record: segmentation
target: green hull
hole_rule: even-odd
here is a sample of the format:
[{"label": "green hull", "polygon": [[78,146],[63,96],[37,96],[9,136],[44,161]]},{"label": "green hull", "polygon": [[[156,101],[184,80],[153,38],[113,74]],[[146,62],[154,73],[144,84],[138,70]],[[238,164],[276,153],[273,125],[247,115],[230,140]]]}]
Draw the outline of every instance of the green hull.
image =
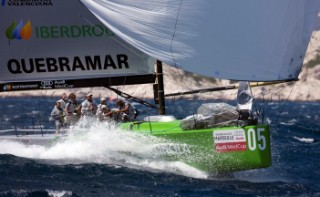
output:
[{"label": "green hull", "polygon": [[146,122],[122,123],[121,128],[152,135],[163,138],[170,141],[174,145],[169,145],[167,144],[159,147],[157,151],[162,153],[166,160],[173,161],[181,161],[200,170],[210,173],[222,173],[269,167],[271,164],[270,137],[269,128],[267,125],[259,125],[240,127],[227,127],[203,129],[191,130],[182,130],[179,125],[181,121],[173,121],[169,122]]}]

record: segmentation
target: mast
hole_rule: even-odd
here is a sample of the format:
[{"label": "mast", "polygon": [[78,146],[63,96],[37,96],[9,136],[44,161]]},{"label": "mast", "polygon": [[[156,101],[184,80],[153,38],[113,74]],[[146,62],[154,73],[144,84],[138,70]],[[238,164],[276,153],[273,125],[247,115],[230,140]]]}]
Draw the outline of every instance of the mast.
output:
[{"label": "mast", "polygon": [[158,60],[156,62],[156,74],[158,86],[158,98],[159,106],[158,110],[160,115],[164,115],[166,114],[165,109],[165,103],[164,90],[163,77],[162,62]]}]

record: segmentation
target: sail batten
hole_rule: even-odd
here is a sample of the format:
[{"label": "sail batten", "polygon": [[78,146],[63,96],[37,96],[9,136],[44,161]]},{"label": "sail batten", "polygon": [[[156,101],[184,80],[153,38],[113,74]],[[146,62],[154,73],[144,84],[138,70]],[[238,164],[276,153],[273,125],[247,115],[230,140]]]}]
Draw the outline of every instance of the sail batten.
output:
[{"label": "sail batten", "polygon": [[101,0],[81,0],[84,5],[109,28],[122,39],[145,53],[170,65],[177,66],[189,71],[218,78],[255,81],[265,81],[293,79],[298,77],[309,40],[313,31],[319,28],[315,25],[319,22],[319,14],[320,3],[316,0],[303,1],[297,0],[265,0],[261,1],[249,0],[240,1],[222,0],[213,1],[199,0],[179,0],[150,0],[137,4],[136,1],[120,0],[105,1]]}]

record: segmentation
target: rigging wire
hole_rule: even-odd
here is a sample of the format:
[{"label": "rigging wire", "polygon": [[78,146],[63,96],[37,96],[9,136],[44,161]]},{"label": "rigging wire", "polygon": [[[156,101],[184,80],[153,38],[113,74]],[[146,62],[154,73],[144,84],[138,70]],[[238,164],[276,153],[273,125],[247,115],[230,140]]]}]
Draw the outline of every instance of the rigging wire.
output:
[{"label": "rigging wire", "polygon": [[174,62],[174,66],[177,67],[175,59],[173,53],[172,48],[173,42],[176,32],[176,30],[177,26],[180,13],[181,9],[182,3],[183,0],[180,0],[180,2],[178,12],[176,18],[174,29],[174,31],[172,35],[172,38],[170,44],[170,50],[173,62]]},{"label": "rigging wire", "polygon": [[[295,87],[296,83],[295,83],[286,99],[283,103],[279,102],[283,105],[280,105],[280,109],[278,114],[275,120],[275,124],[272,125],[278,124],[278,122],[279,118],[282,113],[284,109],[285,104],[288,102],[291,95]],[[280,97],[280,94],[279,95]]]}]

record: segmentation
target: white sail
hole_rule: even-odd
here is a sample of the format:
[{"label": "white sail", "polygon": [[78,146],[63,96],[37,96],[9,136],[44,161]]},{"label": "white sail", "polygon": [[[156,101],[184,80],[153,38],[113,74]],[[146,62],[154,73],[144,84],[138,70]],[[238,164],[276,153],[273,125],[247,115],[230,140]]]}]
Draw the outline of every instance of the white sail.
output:
[{"label": "white sail", "polygon": [[311,34],[319,21],[320,0],[243,0],[239,1],[229,0],[149,0],[145,1],[115,0],[81,0],[90,11],[110,29],[127,42],[149,55],[173,66],[178,66],[190,71],[219,78],[255,81],[265,81],[291,79],[296,79],[300,71],[306,50]]},{"label": "white sail", "polygon": [[[81,2],[77,0],[58,1],[54,0],[46,1],[3,1],[0,14],[1,21],[0,26],[0,79],[1,83],[8,83],[5,89],[10,90],[14,89],[9,87],[14,87],[18,90],[25,89],[29,86],[36,87],[36,85],[27,84],[21,85],[12,85],[7,82],[44,81],[45,88],[50,88],[53,81],[48,80],[92,79],[93,78],[109,78],[133,76],[141,76],[148,75],[153,76],[154,72],[154,59],[123,41],[107,28],[83,6]],[[126,80],[122,80],[119,84],[126,84]],[[56,83],[63,83],[62,80]]]}]

